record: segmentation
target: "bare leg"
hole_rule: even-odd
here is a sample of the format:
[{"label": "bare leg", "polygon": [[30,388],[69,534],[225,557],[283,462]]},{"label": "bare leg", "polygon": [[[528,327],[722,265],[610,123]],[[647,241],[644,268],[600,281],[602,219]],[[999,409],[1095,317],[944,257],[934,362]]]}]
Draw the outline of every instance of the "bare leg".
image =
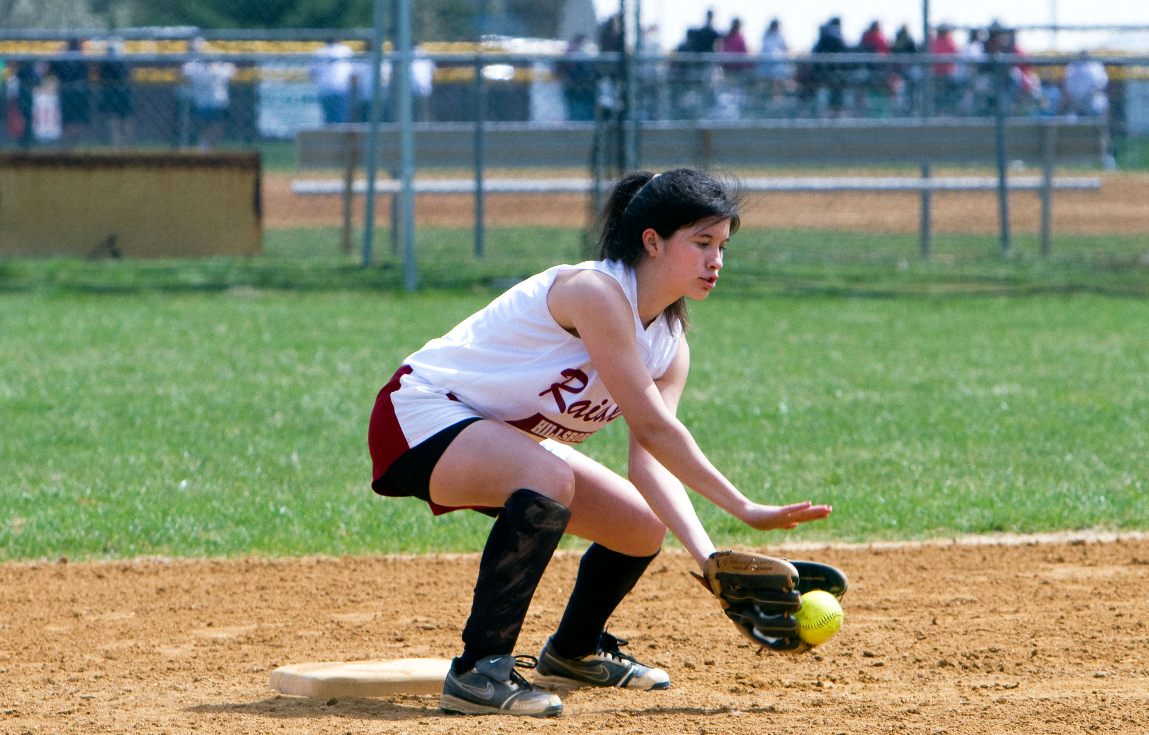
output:
[{"label": "bare leg", "polygon": [[566,463],[516,429],[491,421],[479,421],[464,429],[441,457],[430,478],[430,496],[435,503],[450,507],[477,506],[501,507],[516,490],[527,488],[567,506],[572,513],[567,532],[627,555],[646,556],[658,553],[667,530],[631,483],[600,464],[576,452]]},{"label": "bare leg", "polygon": [[604,546],[613,551],[630,556],[643,557],[658,553],[664,540],[667,530],[631,483],[597,462],[576,452],[568,461],[575,473],[575,494],[570,506],[572,516],[566,532]]},{"label": "bare leg", "polygon": [[493,421],[483,420],[466,427],[443,453],[431,475],[429,486],[431,499],[437,504],[449,507],[480,506],[501,507],[511,495],[520,489],[529,489],[569,507],[575,491],[574,473],[568,465],[518,430]]},{"label": "bare leg", "polygon": [[466,427],[445,450],[430,477],[430,497],[435,503],[452,507],[475,505],[503,507],[488,538],[480,563],[470,615],[462,633],[465,651],[453,664],[454,675],[461,675],[486,658],[512,653],[533,594],[568,524],[571,513],[568,506],[574,491],[574,475],[568,465],[513,428],[491,421],[478,421]]},{"label": "bare leg", "polygon": [[492,421],[478,421],[464,429],[442,455],[430,478],[430,499],[447,507],[484,506],[505,508],[493,527],[482,558],[471,613],[462,635],[467,649],[454,665],[456,673],[462,674],[484,656],[512,651],[529,602],[563,530],[597,543],[593,573],[579,574],[588,590],[580,597],[595,601],[590,611],[584,601],[574,605],[582,634],[567,637],[589,640],[592,647],[617,602],[629,591],[662,544],[667,531],[632,484],[596,462],[576,453],[565,462],[515,429]]}]

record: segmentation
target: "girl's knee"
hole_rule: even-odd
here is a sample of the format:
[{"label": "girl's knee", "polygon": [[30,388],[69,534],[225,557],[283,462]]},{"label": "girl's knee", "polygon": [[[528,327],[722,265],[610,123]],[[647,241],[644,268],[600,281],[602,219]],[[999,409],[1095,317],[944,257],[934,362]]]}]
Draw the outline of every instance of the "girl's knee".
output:
[{"label": "girl's knee", "polygon": [[573,501],[575,489],[575,475],[569,464],[561,459],[549,455],[546,460],[535,467],[533,485],[529,489],[546,496],[569,507]]},{"label": "girl's knee", "polygon": [[652,513],[631,519],[628,524],[624,535],[606,544],[611,549],[630,556],[641,557],[648,557],[656,554],[660,551],[667,533],[667,527]]},{"label": "girl's knee", "polygon": [[665,540],[668,529],[654,514],[637,530],[634,539],[636,550],[635,556],[650,556],[659,552]]}]

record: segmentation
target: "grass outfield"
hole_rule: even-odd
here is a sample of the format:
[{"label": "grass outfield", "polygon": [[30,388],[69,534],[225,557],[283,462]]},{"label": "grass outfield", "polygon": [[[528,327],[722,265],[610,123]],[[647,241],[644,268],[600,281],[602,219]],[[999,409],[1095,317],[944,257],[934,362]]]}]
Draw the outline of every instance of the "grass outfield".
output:
[{"label": "grass outfield", "polygon": [[[0,295],[0,412],[5,422],[0,458],[0,558],[346,554],[480,549],[490,520],[471,512],[436,519],[417,501],[377,499],[368,488],[367,419],[376,392],[406,354],[487,302],[496,291],[476,289],[412,294],[347,291],[89,294],[66,289]],[[1094,527],[1144,529],[1149,503],[1149,301],[1099,295],[954,298],[852,299],[829,296],[759,296],[747,286],[724,289],[694,308],[693,369],[680,414],[713,460],[749,495],[766,503],[813,499],[835,505],[831,519],[791,533],[759,534],[699,502],[700,513],[720,546],[804,539],[856,540]],[[623,466],[623,422],[617,421],[586,444],[586,452],[615,468]]]}]

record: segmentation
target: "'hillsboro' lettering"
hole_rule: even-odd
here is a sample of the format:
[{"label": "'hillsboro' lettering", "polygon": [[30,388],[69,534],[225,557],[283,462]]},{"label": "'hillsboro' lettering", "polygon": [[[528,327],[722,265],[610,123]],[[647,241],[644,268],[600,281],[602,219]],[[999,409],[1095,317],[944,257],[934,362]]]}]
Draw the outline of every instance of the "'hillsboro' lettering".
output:
[{"label": "'hillsboro' lettering", "polygon": [[580,443],[589,437],[594,432],[584,432],[576,431],[560,425],[548,419],[541,414],[536,414],[528,418],[507,422],[508,424],[535,436],[546,439],[550,439],[564,443],[571,444]]}]

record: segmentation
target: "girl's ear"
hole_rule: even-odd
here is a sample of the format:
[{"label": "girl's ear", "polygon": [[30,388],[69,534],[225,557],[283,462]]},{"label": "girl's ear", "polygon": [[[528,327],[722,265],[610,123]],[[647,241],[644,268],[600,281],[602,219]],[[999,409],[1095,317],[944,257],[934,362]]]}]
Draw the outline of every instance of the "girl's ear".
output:
[{"label": "girl's ear", "polygon": [[665,248],[665,243],[663,240],[653,228],[648,228],[642,232],[642,240],[644,248],[648,256],[655,257],[661,253]]}]

